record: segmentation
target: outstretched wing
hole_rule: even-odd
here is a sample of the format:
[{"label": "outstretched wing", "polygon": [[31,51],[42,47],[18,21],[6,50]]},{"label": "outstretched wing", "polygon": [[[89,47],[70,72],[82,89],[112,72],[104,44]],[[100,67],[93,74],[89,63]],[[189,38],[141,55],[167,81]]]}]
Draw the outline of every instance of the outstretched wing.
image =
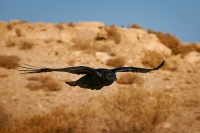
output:
[{"label": "outstretched wing", "polygon": [[73,67],[59,68],[53,68],[39,67],[33,66],[26,64],[22,63],[22,65],[17,66],[23,69],[19,70],[20,72],[21,70],[22,74],[37,73],[52,72],[56,71],[59,72],[67,72],[75,74],[85,74],[98,75],[98,73],[99,72],[95,71],[95,69],[85,66],[77,66]]},{"label": "outstretched wing", "polygon": [[131,67],[120,67],[112,69],[110,70],[116,73],[117,72],[133,72],[146,73],[154,70],[158,70],[160,68],[164,65],[165,61],[164,60],[161,64],[154,68],[145,68]]}]

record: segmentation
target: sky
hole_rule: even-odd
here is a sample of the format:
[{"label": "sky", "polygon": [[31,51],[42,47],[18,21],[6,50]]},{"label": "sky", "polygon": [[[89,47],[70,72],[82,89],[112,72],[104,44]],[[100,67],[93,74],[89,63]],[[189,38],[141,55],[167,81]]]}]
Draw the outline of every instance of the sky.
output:
[{"label": "sky", "polygon": [[122,26],[126,27],[131,24],[137,24],[141,26],[145,29],[151,29],[156,31],[160,31],[165,33],[169,33],[175,36],[182,42],[200,42],[200,0],[0,0],[0,21],[8,22],[12,20],[25,20],[29,22],[46,22],[51,23],[68,22],[91,21],[100,21],[108,25],[114,24],[118,26]]}]

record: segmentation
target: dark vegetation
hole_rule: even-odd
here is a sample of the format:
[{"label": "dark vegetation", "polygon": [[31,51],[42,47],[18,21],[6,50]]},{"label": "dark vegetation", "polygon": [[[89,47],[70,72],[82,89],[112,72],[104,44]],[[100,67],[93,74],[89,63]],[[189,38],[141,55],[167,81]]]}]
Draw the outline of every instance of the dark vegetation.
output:
[{"label": "dark vegetation", "polygon": [[132,24],[127,27],[129,28],[142,29],[143,29],[143,27],[137,24]]},{"label": "dark vegetation", "polygon": [[107,37],[109,40],[113,40],[116,44],[119,44],[121,41],[121,36],[118,30],[118,29],[115,25],[111,25],[105,28],[107,29],[105,29],[107,32]]},{"label": "dark vegetation", "polygon": [[21,59],[17,56],[11,55],[10,56],[6,55],[0,55],[0,67],[3,67],[9,69],[13,69],[17,68],[18,64],[20,60]]},{"label": "dark vegetation", "polygon": [[22,34],[21,30],[17,28],[16,30],[15,28],[15,32],[17,37],[21,37],[22,35]]},{"label": "dark vegetation", "polygon": [[4,78],[8,77],[8,74],[1,73],[0,76],[0,78]]},{"label": "dark vegetation", "polygon": [[[19,133],[57,133],[80,132],[90,132],[94,131],[107,132],[120,132],[149,133],[154,132],[157,125],[165,121],[168,116],[176,109],[176,105],[177,103],[176,99],[166,92],[158,90],[151,92],[142,88],[138,89],[130,87],[123,88],[119,88],[115,94],[107,96],[95,97],[91,97],[87,103],[74,109],[65,109],[65,107],[60,107],[55,109],[51,112],[46,114],[33,116],[34,117],[22,119],[15,123],[0,128],[0,132]],[[6,119],[2,111],[0,116],[3,116],[0,121],[5,124],[4,118]],[[99,103],[100,107],[96,108],[92,105]],[[105,127],[101,128],[98,125],[101,124],[105,125]],[[95,120],[99,121],[97,126]]]},{"label": "dark vegetation", "polygon": [[126,61],[125,57],[121,56],[116,56],[114,57],[109,59],[106,63],[106,65],[112,66],[115,67],[121,67],[125,65]]},{"label": "dark vegetation", "polygon": [[102,43],[98,43],[99,40],[112,40],[115,42],[113,43],[119,44],[121,41],[121,36],[116,26],[114,25],[110,25],[112,26],[105,27],[105,29],[107,33],[102,39],[102,37],[97,35],[97,37],[92,40],[85,40],[80,38],[76,38],[72,39],[73,44],[74,42],[74,46],[72,46],[73,51],[74,50],[82,50],[87,53],[94,53],[98,51],[104,52],[108,52],[108,53],[112,52],[111,47],[105,43],[106,44]]},{"label": "dark vegetation", "polygon": [[69,22],[66,24],[70,27],[75,27],[75,24],[73,22]]},{"label": "dark vegetation", "polygon": [[61,86],[51,77],[47,76],[36,76],[32,77],[29,77],[28,80],[29,81],[27,85],[25,86],[31,90],[38,90],[53,91],[57,91],[61,90]]},{"label": "dark vegetation", "polygon": [[6,47],[10,47],[8,48],[17,46],[19,50],[29,50],[33,48],[33,43],[30,41],[26,41],[14,40],[11,40],[7,41]]},{"label": "dark vegetation", "polygon": [[6,129],[9,125],[11,116],[8,114],[6,112],[4,108],[0,106],[0,133],[5,133],[3,132],[5,128]]},{"label": "dark vegetation", "polygon": [[89,42],[91,41],[86,41],[78,38],[74,38],[72,41],[74,44],[75,45],[71,47],[73,51],[74,50],[81,50],[85,52],[90,54],[94,54],[94,53],[99,51],[100,52],[108,52],[108,54],[111,50],[111,47],[105,43],[106,44],[98,44],[98,42],[93,41]]},{"label": "dark vegetation", "polygon": [[179,39],[172,35],[168,33],[158,32],[154,31],[149,29],[150,30],[147,30],[148,33],[152,33],[156,35],[160,41],[162,43],[166,46],[171,49],[173,54],[175,55],[180,54],[184,56],[185,55],[192,51],[195,51],[200,52],[200,47],[199,47],[195,44],[185,45],[187,44],[181,44],[181,41],[180,43]]},{"label": "dark vegetation", "polygon": [[64,30],[65,29],[64,26],[66,24],[60,23],[59,24],[55,24],[55,27],[59,29],[60,30]]},{"label": "dark vegetation", "polygon": [[[200,52],[200,47],[196,46],[198,45],[194,43],[190,44],[182,44],[177,37],[174,36],[168,33],[164,33],[159,31],[156,31],[149,29],[146,31],[151,34],[155,34],[158,37],[159,41],[172,50],[172,54],[177,55],[177,54],[181,54],[183,56],[187,54],[192,51],[195,51]],[[131,24],[133,25],[129,25],[128,28],[144,29],[143,27],[137,24]]]},{"label": "dark vegetation", "polygon": [[127,85],[131,84],[135,84],[139,86],[142,86],[144,83],[145,82],[144,79],[137,74],[133,73],[126,73],[122,75],[118,78],[117,83],[122,84],[129,84]]}]

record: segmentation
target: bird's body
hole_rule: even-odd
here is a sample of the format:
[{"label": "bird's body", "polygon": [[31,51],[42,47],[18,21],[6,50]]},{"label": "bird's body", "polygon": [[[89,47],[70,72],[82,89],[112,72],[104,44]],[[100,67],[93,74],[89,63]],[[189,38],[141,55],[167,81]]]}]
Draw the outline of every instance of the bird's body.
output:
[{"label": "bird's body", "polygon": [[75,74],[85,74],[85,75],[76,81],[66,82],[65,83],[71,86],[78,86],[82,88],[86,88],[94,90],[94,89],[98,90],[104,87],[104,86],[108,86],[112,84],[113,82],[117,80],[116,76],[116,72],[134,72],[145,73],[157,70],[163,66],[164,64],[164,60],[160,65],[154,68],[147,68],[129,67],[120,67],[112,69],[107,69],[101,68],[95,69],[85,66],[80,66],[61,68],[53,68],[37,67],[24,64],[24,66],[20,65],[19,67],[24,68],[23,70],[19,70],[19,71],[23,71],[25,74],[32,73],[52,72],[54,71],[61,72],[67,72]]},{"label": "bird's body", "polygon": [[98,90],[105,86],[107,86],[111,85],[114,81],[101,80],[103,79],[99,77],[94,77],[88,74],[85,75],[76,81],[66,82],[65,83],[72,86],[78,86],[82,88],[89,88],[93,90],[94,89]]}]

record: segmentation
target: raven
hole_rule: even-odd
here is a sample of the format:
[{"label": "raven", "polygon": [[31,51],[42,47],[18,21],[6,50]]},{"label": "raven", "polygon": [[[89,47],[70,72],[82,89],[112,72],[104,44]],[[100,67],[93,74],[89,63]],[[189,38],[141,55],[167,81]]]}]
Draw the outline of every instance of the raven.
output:
[{"label": "raven", "polygon": [[94,90],[94,89],[98,90],[104,87],[104,86],[108,86],[112,84],[113,82],[117,80],[116,73],[117,72],[132,72],[145,73],[157,70],[163,66],[165,62],[164,60],[161,64],[154,68],[147,68],[129,67],[119,67],[111,69],[107,69],[101,68],[94,69],[90,67],[84,66],[78,66],[62,68],[55,68],[37,67],[26,64],[20,65],[18,66],[24,69],[18,71],[22,71],[23,74],[35,73],[50,72],[56,71],[57,72],[68,72],[74,74],[85,74],[85,75],[76,81],[66,82],[65,83],[71,86],[78,86],[82,88],[85,88]]}]

